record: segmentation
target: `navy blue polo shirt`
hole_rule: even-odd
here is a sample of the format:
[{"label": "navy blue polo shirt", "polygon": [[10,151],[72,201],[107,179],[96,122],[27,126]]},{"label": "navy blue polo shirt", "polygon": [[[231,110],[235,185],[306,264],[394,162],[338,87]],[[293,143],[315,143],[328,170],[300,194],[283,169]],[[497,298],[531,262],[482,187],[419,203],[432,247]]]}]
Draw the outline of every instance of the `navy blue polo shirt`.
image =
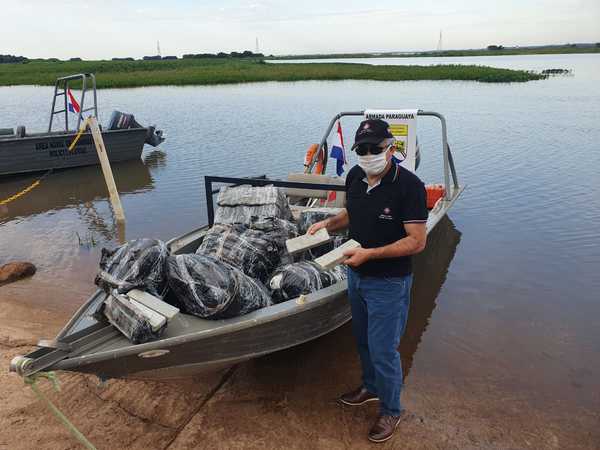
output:
[{"label": "navy blue polo shirt", "polygon": [[[403,225],[409,223],[425,223],[427,219],[426,194],[424,184],[414,173],[394,163],[378,185],[369,188],[364,171],[357,165],[352,168],[346,177],[346,206],[349,217],[349,237],[360,243],[363,248],[373,248],[388,245],[407,236]],[[362,275],[381,277],[400,277],[412,273],[411,256],[402,257],[371,260],[353,269]]]}]

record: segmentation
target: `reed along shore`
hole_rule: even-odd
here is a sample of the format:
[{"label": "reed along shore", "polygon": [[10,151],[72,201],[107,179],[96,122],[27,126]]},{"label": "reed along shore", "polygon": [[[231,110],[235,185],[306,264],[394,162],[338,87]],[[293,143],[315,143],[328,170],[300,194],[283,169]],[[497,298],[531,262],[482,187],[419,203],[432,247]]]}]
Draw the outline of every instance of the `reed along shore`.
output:
[{"label": "reed along shore", "polygon": [[31,60],[25,63],[0,64],[0,86],[29,85],[53,85],[56,78],[76,73],[93,73],[97,76],[97,88],[119,88],[166,85],[206,85],[274,81],[333,80],[366,80],[389,81],[420,80],[458,80],[488,82],[523,82],[545,78],[544,75],[526,71],[495,68],[485,66],[469,65],[404,66],[337,63],[267,63],[262,60],[253,59],[207,58],[205,59],[191,59],[140,61],[55,61]]}]

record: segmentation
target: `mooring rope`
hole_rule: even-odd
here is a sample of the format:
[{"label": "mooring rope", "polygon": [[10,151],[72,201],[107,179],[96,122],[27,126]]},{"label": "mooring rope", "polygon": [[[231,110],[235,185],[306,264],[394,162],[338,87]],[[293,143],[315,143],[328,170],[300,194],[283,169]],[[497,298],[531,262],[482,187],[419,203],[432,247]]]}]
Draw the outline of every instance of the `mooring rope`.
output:
[{"label": "mooring rope", "polygon": [[39,372],[32,375],[23,377],[25,384],[30,386],[39,399],[46,403],[51,411],[80,442],[83,445],[90,450],[97,450],[96,448],[68,419],[39,389],[36,383],[37,383],[38,379],[43,378],[51,382],[56,392],[60,392],[60,388],[57,377],[54,372]]},{"label": "mooring rope", "polygon": [[49,175],[53,171],[50,168],[44,175],[27,187],[19,192],[9,197],[4,200],[0,201],[0,206],[5,205],[21,197],[29,192],[39,185],[43,179]]}]

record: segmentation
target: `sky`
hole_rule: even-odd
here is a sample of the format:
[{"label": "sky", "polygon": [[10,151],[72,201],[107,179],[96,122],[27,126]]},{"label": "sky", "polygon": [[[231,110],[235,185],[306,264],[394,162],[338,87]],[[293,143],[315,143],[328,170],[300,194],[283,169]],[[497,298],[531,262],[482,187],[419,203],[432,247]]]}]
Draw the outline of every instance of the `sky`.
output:
[{"label": "sky", "polygon": [[458,0],[450,1],[414,0],[394,1],[320,0],[281,1],[269,0],[229,0],[211,1],[195,0],[146,1],[108,0],[89,2],[78,0],[0,0],[0,54],[15,54],[31,58],[42,57],[97,59],[108,59],[112,57],[139,57],[156,54],[159,40],[162,55],[181,55],[187,53],[208,53],[255,50],[257,37],[260,51],[266,54],[295,54],[435,50],[442,31],[442,49],[481,48],[491,44],[510,46],[572,43],[577,42],[600,42],[600,0],[507,0],[491,2],[484,0]]}]

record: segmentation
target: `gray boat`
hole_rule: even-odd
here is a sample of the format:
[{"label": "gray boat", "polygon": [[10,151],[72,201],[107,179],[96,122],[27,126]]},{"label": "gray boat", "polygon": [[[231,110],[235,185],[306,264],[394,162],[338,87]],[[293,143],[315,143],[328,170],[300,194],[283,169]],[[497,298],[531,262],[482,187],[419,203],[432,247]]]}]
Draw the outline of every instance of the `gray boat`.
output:
[{"label": "gray boat", "polygon": [[[83,134],[72,150],[68,149],[76,137],[86,112],[98,117],[96,86],[95,75],[87,73],[58,78],[55,85],[54,94],[48,128],[46,132],[29,133],[23,125],[12,128],[0,128],[0,176],[30,172],[42,171],[100,164],[90,132]],[[144,143],[156,146],[164,141],[161,131],[152,127],[143,127],[136,122],[133,115],[114,111],[107,127],[101,130],[110,162],[140,159]],[[70,89],[70,84],[81,88],[79,102],[74,96]],[[53,130],[53,125],[57,125],[56,116],[61,117],[65,129]],[[74,129],[70,129],[69,112],[77,114]],[[85,101],[91,96],[92,105],[86,108]]]},{"label": "gray boat", "polygon": [[[169,323],[164,335],[160,339],[135,346],[113,326],[99,322],[92,316],[107,294],[99,290],[79,309],[53,341],[40,341],[38,349],[28,355],[15,357],[11,363],[10,370],[26,377],[40,371],[63,370],[95,374],[102,379],[115,378],[162,379],[186,377],[201,371],[224,367],[301,344],[319,337],[334,330],[349,321],[351,317],[347,294],[347,285],[345,281],[301,297],[263,308],[239,317],[219,320],[207,320],[181,313],[177,314]],[[209,224],[167,242],[171,254],[194,253],[214,220],[213,195],[220,190],[212,185],[232,185],[247,184],[255,186],[274,185],[286,189],[288,196],[293,201],[292,212],[310,208],[315,199],[329,199],[331,191],[344,192],[344,184],[333,182],[329,177],[304,173],[288,177],[287,181],[253,178],[205,177],[205,186]],[[427,223],[428,234],[432,231],[456,201],[463,189],[458,182],[446,136],[445,120],[441,114],[419,111],[418,115],[438,117],[442,123],[442,144],[445,193],[430,211]],[[345,115],[363,115],[363,111],[338,114],[331,123],[319,147],[324,146],[336,120]]]}]

